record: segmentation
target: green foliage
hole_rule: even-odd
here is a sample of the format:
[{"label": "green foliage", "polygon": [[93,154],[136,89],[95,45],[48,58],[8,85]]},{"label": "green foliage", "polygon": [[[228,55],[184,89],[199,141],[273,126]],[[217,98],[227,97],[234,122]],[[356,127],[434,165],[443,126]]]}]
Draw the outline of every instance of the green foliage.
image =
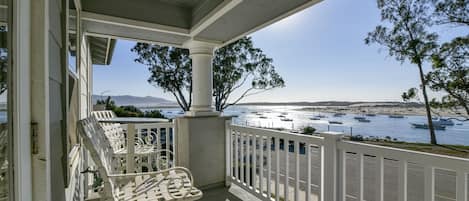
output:
[{"label": "green foliage", "polygon": [[361,135],[354,135],[350,137],[350,140],[353,141],[364,141],[364,137]]},{"label": "green foliage", "polygon": [[[428,31],[428,27],[432,25],[431,17],[432,3],[430,0],[377,0],[378,6],[381,12],[381,17],[382,25],[378,25],[375,30],[369,33],[365,40],[365,44],[377,44],[387,49],[389,56],[393,57],[398,61],[403,62],[407,61],[414,64],[418,67],[420,78],[422,94],[424,99],[429,127],[431,141],[432,145],[437,143],[432,121],[430,105],[426,91],[427,85],[423,68],[425,61],[430,59],[433,53],[438,46],[437,43],[438,35]],[[406,94],[402,96],[405,97],[413,94]]]},{"label": "green foliage", "polygon": [[[254,48],[251,38],[245,37],[215,51],[213,62],[213,94],[216,110],[221,111],[245,98],[274,88],[283,87],[285,83],[272,64],[273,60],[265,55],[260,48]],[[137,54],[136,62],[148,66],[151,73],[149,82],[161,88],[165,91],[173,94],[181,108],[186,111],[190,109],[191,103],[192,85],[191,81],[192,79],[191,62],[188,49],[169,47],[165,47],[153,44],[137,43],[132,50]],[[250,83],[249,87],[241,92],[239,97],[229,97],[235,91],[248,84]],[[229,104],[228,100],[235,100]]]},{"label": "green foliage", "polygon": [[[8,59],[8,50],[5,48],[0,48],[0,95],[4,93],[7,89],[7,77]],[[0,32],[6,32],[7,30],[6,26],[0,26]]]},{"label": "green foliage", "polygon": [[[457,36],[451,40],[442,44],[432,55],[431,62],[433,66],[433,70],[427,74],[426,79],[428,80],[430,88],[435,91],[446,93],[440,99],[433,99],[431,105],[437,108],[453,110],[456,114],[461,114],[467,121],[469,118],[469,35],[467,35]],[[458,27],[469,28],[469,1],[465,0],[435,0],[435,6],[434,19],[437,24],[451,25],[447,27]],[[459,109],[463,109],[465,114],[460,113]]]},{"label": "green foliage", "polygon": [[159,118],[166,118],[160,111],[156,110],[146,111],[144,112],[139,109],[136,107],[131,105],[127,106],[116,106],[114,101],[112,100],[110,96],[109,96],[104,100],[97,100],[97,104],[105,104],[106,106],[106,110],[111,110],[119,117],[138,117]]},{"label": "green foliage", "polygon": [[307,126],[303,128],[302,133],[305,134],[310,134],[308,135],[314,134],[316,130],[315,128],[310,126]]},{"label": "green foliage", "polygon": [[417,98],[418,90],[417,88],[412,88],[408,89],[408,91],[403,93],[402,96],[403,101],[407,102],[413,99],[416,99]]},{"label": "green foliage", "polygon": [[434,0],[435,4],[435,13],[436,21],[438,24],[442,24],[461,25],[465,26],[469,25],[469,4],[467,0]]},{"label": "green foliage", "polygon": [[161,88],[166,92],[173,94],[179,104],[184,111],[188,111],[191,105],[192,81],[192,75],[191,60],[189,56],[189,51],[186,49],[177,48],[144,43],[138,43],[130,50],[137,54],[135,62],[143,64],[149,67],[150,75],[148,82]]},{"label": "green foliage", "polygon": [[[214,93],[213,93],[215,105],[217,111],[222,111],[228,107],[237,103],[245,97],[264,92],[268,90],[280,87],[284,87],[285,83],[282,77],[276,72],[275,68],[272,64],[273,60],[265,55],[261,49],[254,47],[251,38],[247,37],[244,37],[215,51],[213,62],[214,78],[213,84],[214,88]],[[231,103],[227,102],[234,91],[241,87],[250,81],[250,87],[245,91]]]}]

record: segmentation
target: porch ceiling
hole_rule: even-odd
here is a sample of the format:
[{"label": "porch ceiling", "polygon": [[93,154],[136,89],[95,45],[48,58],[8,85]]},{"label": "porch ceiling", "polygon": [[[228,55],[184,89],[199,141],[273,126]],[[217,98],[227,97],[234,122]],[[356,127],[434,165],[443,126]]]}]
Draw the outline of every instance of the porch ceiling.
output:
[{"label": "porch ceiling", "polygon": [[108,37],[129,39],[178,46],[182,46],[188,39],[193,39],[217,43],[223,45],[272,23],[321,1],[322,0],[131,0],[81,0],[81,17],[86,33],[96,37]]}]

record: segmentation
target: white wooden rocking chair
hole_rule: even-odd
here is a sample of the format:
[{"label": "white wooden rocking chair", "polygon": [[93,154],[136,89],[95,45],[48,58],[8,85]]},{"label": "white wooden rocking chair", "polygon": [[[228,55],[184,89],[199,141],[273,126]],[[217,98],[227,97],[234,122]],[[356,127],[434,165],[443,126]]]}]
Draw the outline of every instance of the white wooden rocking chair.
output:
[{"label": "white wooden rocking chair", "polygon": [[103,185],[98,191],[101,196],[101,200],[135,201],[158,200],[156,201],[183,200],[199,200],[202,196],[202,192],[194,187],[192,175],[188,169],[181,167],[174,167],[163,170],[153,172],[121,174],[112,166],[119,165],[120,158],[116,157],[112,147],[104,133],[103,129],[99,124],[96,117],[92,116],[79,122],[79,132],[83,139],[83,143],[97,167],[96,171],[102,179]]},{"label": "white wooden rocking chair", "polygon": [[[106,135],[109,139],[116,150],[124,151],[126,146],[126,140],[124,136],[125,131],[121,124],[117,123],[99,123],[104,130]],[[148,131],[147,138],[149,139],[144,139],[136,137],[135,140],[135,149],[137,153],[149,153],[153,151],[154,145],[150,143],[154,140],[153,136],[158,134]],[[92,116],[96,117],[97,120],[104,120],[111,119],[117,117],[113,111],[109,110],[105,110],[101,111],[93,111]],[[137,131],[140,132],[142,131]]]}]

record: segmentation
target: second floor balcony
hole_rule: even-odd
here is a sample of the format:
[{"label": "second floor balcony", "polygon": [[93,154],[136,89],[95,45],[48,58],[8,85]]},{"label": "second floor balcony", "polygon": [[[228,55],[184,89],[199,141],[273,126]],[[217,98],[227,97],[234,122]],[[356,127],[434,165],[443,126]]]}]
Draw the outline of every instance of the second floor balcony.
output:
[{"label": "second floor balcony", "polygon": [[[134,148],[148,146],[166,151],[150,157],[127,152],[121,157],[128,159],[117,165],[125,172],[127,167],[134,167],[135,172],[143,172],[159,170],[169,167],[179,166],[188,167],[194,177],[194,185],[201,188],[203,192],[202,200],[283,200],[308,201],[331,200],[374,200],[378,201],[395,200],[403,201],[418,200],[447,200],[464,201],[468,199],[468,183],[469,159],[392,148],[345,140],[342,133],[332,132],[323,132],[316,135],[307,135],[236,125],[232,124],[230,120],[225,120],[224,136],[217,136],[223,140],[223,144],[212,144],[213,140],[198,136],[203,139],[184,138],[183,123],[177,120],[166,123],[135,124],[134,142],[128,134],[128,124],[119,124],[122,136],[115,135],[113,140],[120,139],[125,142],[121,149],[132,147],[129,142],[134,143]],[[98,196],[101,186],[90,186],[88,197]],[[193,141],[207,142],[197,147],[189,147],[190,153],[184,146],[195,145]],[[102,127],[112,128],[111,124],[99,123]],[[128,154],[132,155],[136,160],[129,160]]]}]

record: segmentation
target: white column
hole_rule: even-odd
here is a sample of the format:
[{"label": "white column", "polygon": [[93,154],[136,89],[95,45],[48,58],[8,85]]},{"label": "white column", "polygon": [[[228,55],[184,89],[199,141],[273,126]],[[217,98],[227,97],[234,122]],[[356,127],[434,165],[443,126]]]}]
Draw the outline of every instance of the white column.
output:
[{"label": "white column", "polygon": [[184,44],[185,47],[189,49],[192,62],[192,85],[193,89],[192,96],[192,104],[190,108],[190,111],[185,114],[191,116],[217,116],[219,113],[215,111],[212,104],[213,82],[213,74],[212,61],[216,44],[199,41],[191,40]]}]

